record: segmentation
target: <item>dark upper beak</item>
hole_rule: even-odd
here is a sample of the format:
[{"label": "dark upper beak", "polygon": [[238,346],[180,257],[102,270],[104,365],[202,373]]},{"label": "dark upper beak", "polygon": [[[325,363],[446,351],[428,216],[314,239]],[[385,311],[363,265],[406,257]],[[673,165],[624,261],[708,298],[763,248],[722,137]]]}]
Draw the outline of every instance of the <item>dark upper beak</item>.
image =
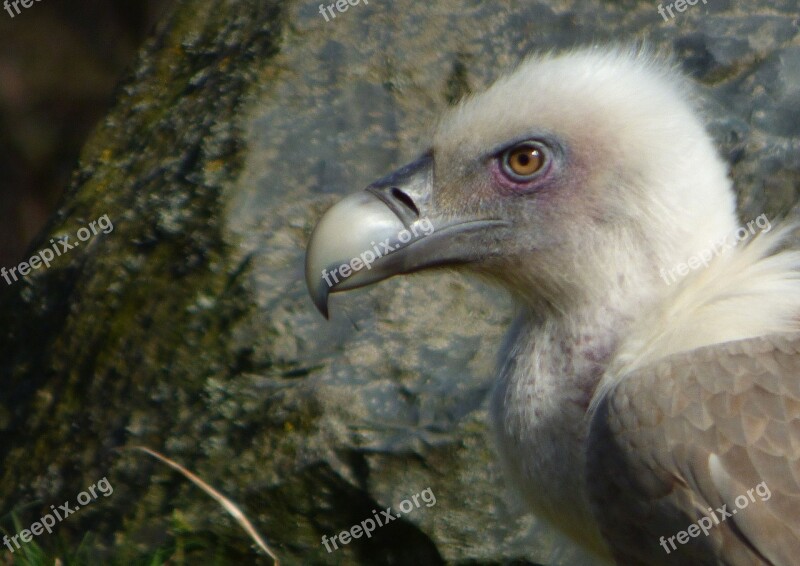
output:
[{"label": "dark upper beak", "polygon": [[395,275],[409,273],[430,267],[471,262],[486,257],[489,247],[477,245],[488,232],[507,226],[506,222],[490,219],[438,217],[432,209],[433,159],[429,152],[419,159],[374,183],[361,192],[350,196],[337,203],[324,214],[312,233],[307,249],[305,272],[307,286],[314,303],[324,316],[328,318],[328,297],[330,293],[359,288]]}]

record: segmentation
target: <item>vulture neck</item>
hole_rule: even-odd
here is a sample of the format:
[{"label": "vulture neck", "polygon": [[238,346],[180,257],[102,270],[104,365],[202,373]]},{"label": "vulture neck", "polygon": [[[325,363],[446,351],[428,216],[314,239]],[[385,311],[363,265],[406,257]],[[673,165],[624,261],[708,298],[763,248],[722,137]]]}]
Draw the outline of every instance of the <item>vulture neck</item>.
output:
[{"label": "vulture neck", "polygon": [[[585,446],[592,398],[606,371],[637,317],[661,304],[671,291],[659,278],[651,255],[618,249],[608,253],[620,253],[620,257],[593,255],[598,260],[589,267],[591,275],[584,279],[587,290],[580,301],[547,308],[525,300],[518,301],[520,310],[507,336],[500,358],[499,376],[492,403],[492,414],[501,460],[511,481],[522,491],[528,504],[537,516],[548,521],[599,558],[609,561],[608,552],[591,514],[585,478]],[[608,266],[617,266],[621,271],[611,273]]]},{"label": "vulture neck", "polygon": [[492,409],[500,454],[508,475],[525,496],[536,515],[550,522],[597,556],[608,559],[607,552],[591,515],[585,483],[585,441],[588,429],[588,410],[594,393],[636,311],[644,307],[653,298],[639,287],[640,298],[621,292],[612,293],[602,305],[586,305],[583,309],[556,316],[543,317],[527,307],[520,312],[507,336]]}]

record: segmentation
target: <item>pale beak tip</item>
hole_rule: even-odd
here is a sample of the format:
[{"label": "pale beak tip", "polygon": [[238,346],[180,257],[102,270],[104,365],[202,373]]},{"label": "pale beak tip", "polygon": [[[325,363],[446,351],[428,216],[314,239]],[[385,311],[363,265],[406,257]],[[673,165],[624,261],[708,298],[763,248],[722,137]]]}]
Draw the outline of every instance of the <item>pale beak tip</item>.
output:
[{"label": "pale beak tip", "polygon": [[309,277],[307,270],[306,277],[306,282],[308,291],[313,303],[317,309],[323,316],[326,320],[330,320],[328,304],[328,300],[330,293],[329,287],[321,279],[313,282],[313,278]]},{"label": "pale beak tip", "polygon": [[324,297],[320,297],[314,300],[315,305],[318,310],[326,320],[330,320],[328,305],[328,295],[329,294],[325,293]]}]

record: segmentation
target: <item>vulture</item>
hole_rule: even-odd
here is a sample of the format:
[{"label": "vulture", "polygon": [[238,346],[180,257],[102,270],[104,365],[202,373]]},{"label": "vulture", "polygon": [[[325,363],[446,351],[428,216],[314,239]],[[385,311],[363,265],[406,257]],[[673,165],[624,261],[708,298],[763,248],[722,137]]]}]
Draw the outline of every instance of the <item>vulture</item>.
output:
[{"label": "vulture", "polygon": [[508,290],[517,310],[500,350],[490,412],[499,459],[508,479],[534,514],[560,530],[604,565],[797,565],[800,561],[800,255],[792,246],[795,222],[771,223],[765,215],[739,221],[727,168],[704,126],[696,90],[673,62],[642,49],[596,46],[529,57],[487,89],[448,108],[437,123],[430,144],[418,159],[335,204],[314,227],[306,253],[306,282],[315,305],[327,318],[329,295],[436,266],[478,275]]}]

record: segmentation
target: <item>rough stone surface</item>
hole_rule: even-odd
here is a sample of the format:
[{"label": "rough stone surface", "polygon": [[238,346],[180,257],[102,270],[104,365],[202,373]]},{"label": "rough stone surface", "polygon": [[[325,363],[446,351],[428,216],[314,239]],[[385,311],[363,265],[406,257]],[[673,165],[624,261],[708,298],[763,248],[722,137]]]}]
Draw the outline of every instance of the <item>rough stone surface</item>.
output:
[{"label": "rough stone surface", "polygon": [[[583,563],[551,531],[520,512],[504,488],[485,423],[495,352],[513,311],[508,298],[481,284],[438,272],[397,279],[332,300],[332,322],[315,313],[303,282],[304,247],[311,229],[325,208],[424,150],[438,112],[468,91],[481,88],[528,52],[595,42],[645,40],[654,50],[669,50],[699,82],[710,129],[732,167],[743,220],[788,213],[800,186],[800,26],[795,1],[700,2],[665,23],[651,1],[400,1],[370,0],[325,23],[316,3],[254,0],[183,0],[159,27],[119,94],[119,103],[87,144],[68,196],[31,252],[107,213],[115,229],[58,259],[54,266],[0,290],[0,383],[0,514],[14,512],[24,526],[105,476],[115,490],[57,526],[57,537],[39,537],[41,545],[77,544],[91,531],[93,555],[123,563],[181,545],[191,563],[264,563],[232,520],[211,500],[170,469],[121,447],[145,444],[179,461],[238,502],[287,564],[422,564]],[[319,542],[429,487],[437,504],[417,510],[330,555]]]}]

